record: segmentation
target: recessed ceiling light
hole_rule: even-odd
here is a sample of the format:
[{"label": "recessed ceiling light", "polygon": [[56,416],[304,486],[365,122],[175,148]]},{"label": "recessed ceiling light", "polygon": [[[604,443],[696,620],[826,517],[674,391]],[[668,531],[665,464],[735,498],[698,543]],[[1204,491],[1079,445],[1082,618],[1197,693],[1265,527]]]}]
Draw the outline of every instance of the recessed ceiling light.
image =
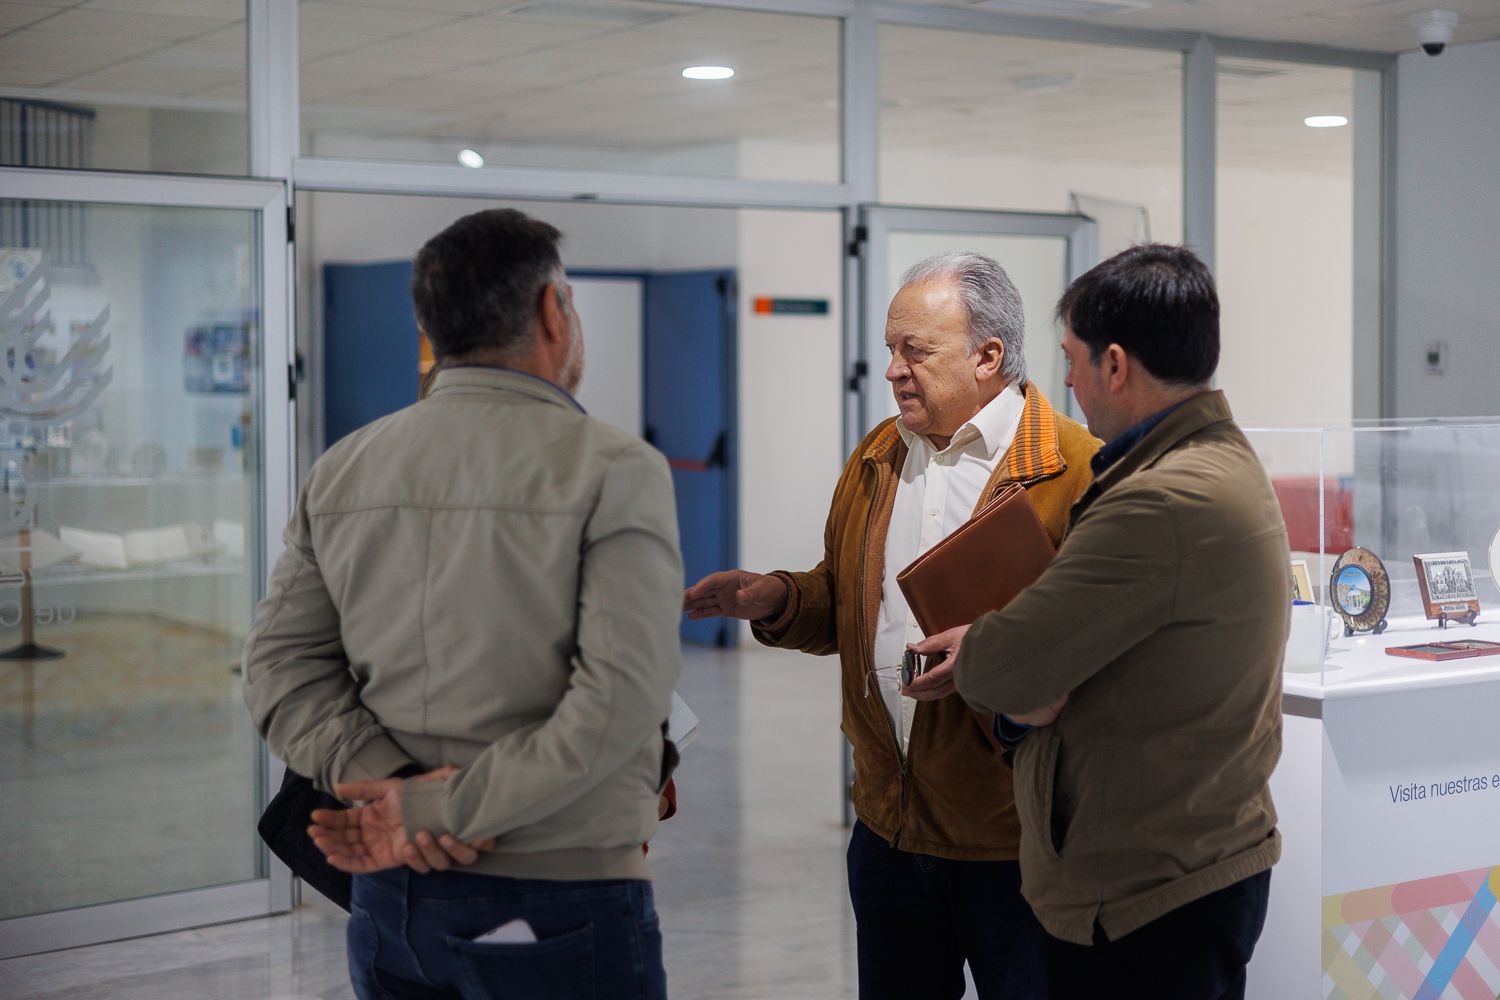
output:
[{"label": "recessed ceiling light", "polygon": [[484,166],[485,161],[482,155],[475,150],[465,148],[458,155],[458,160],[463,166],[476,169]]},{"label": "recessed ceiling light", "polygon": [[1304,118],[1304,123],[1307,127],[1316,128],[1333,128],[1345,126],[1350,122],[1346,116],[1338,115],[1318,115]]},{"label": "recessed ceiling light", "polygon": [[735,72],[732,68],[725,66],[718,66],[706,65],[704,66],[691,66],[683,69],[682,74],[683,78],[698,80],[721,80],[728,79],[734,76]]}]

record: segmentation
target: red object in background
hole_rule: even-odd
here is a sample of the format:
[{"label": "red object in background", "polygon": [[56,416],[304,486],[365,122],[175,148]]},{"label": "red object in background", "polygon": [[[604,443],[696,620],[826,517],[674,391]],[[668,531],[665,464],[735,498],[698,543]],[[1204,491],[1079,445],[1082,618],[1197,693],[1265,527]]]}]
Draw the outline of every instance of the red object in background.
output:
[{"label": "red object in background", "polygon": [[[1319,520],[1319,480],[1315,477],[1273,478],[1272,482],[1287,528],[1291,550],[1315,552],[1319,550],[1318,528]],[[1326,482],[1324,499],[1326,520],[1322,547],[1325,552],[1339,554],[1354,546],[1353,523],[1353,494],[1336,480]]]}]

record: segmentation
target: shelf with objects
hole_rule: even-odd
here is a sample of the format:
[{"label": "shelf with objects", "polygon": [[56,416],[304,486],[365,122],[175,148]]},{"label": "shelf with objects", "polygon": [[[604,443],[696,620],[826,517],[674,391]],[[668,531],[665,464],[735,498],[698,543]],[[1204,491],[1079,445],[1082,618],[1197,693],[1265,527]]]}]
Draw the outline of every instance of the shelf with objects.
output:
[{"label": "shelf with objects", "polygon": [[1494,996],[1500,986],[1500,838],[1500,598],[1500,423],[1490,421],[1423,421],[1246,430],[1274,485],[1288,531],[1289,598],[1294,604],[1283,670],[1283,750],[1271,784],[1285,846],[1273,877],[1270,912],[1249,980],[1251,996],[1396,997]]}]

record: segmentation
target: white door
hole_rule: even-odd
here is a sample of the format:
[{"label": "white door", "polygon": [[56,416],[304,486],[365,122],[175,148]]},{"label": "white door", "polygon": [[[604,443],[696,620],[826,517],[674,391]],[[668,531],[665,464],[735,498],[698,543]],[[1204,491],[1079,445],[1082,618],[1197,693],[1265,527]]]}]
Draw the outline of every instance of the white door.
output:
[{"label": "white door", "polygon": [[577,397],[589,414],[638,437],[643,430],[643,355],[642,351],[643,281],[634,275],[605,276],[585,275],[568,277],[584,334],[585,354],[585,373]]}]

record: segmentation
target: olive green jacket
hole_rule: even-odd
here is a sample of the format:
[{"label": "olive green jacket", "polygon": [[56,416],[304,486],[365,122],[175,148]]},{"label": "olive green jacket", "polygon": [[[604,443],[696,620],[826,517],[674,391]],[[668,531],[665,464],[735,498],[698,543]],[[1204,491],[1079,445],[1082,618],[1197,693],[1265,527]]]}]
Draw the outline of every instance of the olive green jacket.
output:
[{"label": "olive green jacket", "polygon": [[1015,793],[1020,817],[1023,893],[1052,936],[1089,945],[1096,920],[1112,941],[1178,907],[1267,869],[1278,860],[1280,843],[1268,783],[1281,749],[1281,665],[1289,624],[1290,596],[1287,537],[1276,499],[1262,465],[1218,391],[1182,403],[1095,481],[1073,508],[1071,526],[1057,557],[1042,577],[1002,611],[984,616],[969,630],[954,668],[961,696],[978,709],[1015,716],[1069,697],[1057,723],[1028,733],[1015,752]]}]

